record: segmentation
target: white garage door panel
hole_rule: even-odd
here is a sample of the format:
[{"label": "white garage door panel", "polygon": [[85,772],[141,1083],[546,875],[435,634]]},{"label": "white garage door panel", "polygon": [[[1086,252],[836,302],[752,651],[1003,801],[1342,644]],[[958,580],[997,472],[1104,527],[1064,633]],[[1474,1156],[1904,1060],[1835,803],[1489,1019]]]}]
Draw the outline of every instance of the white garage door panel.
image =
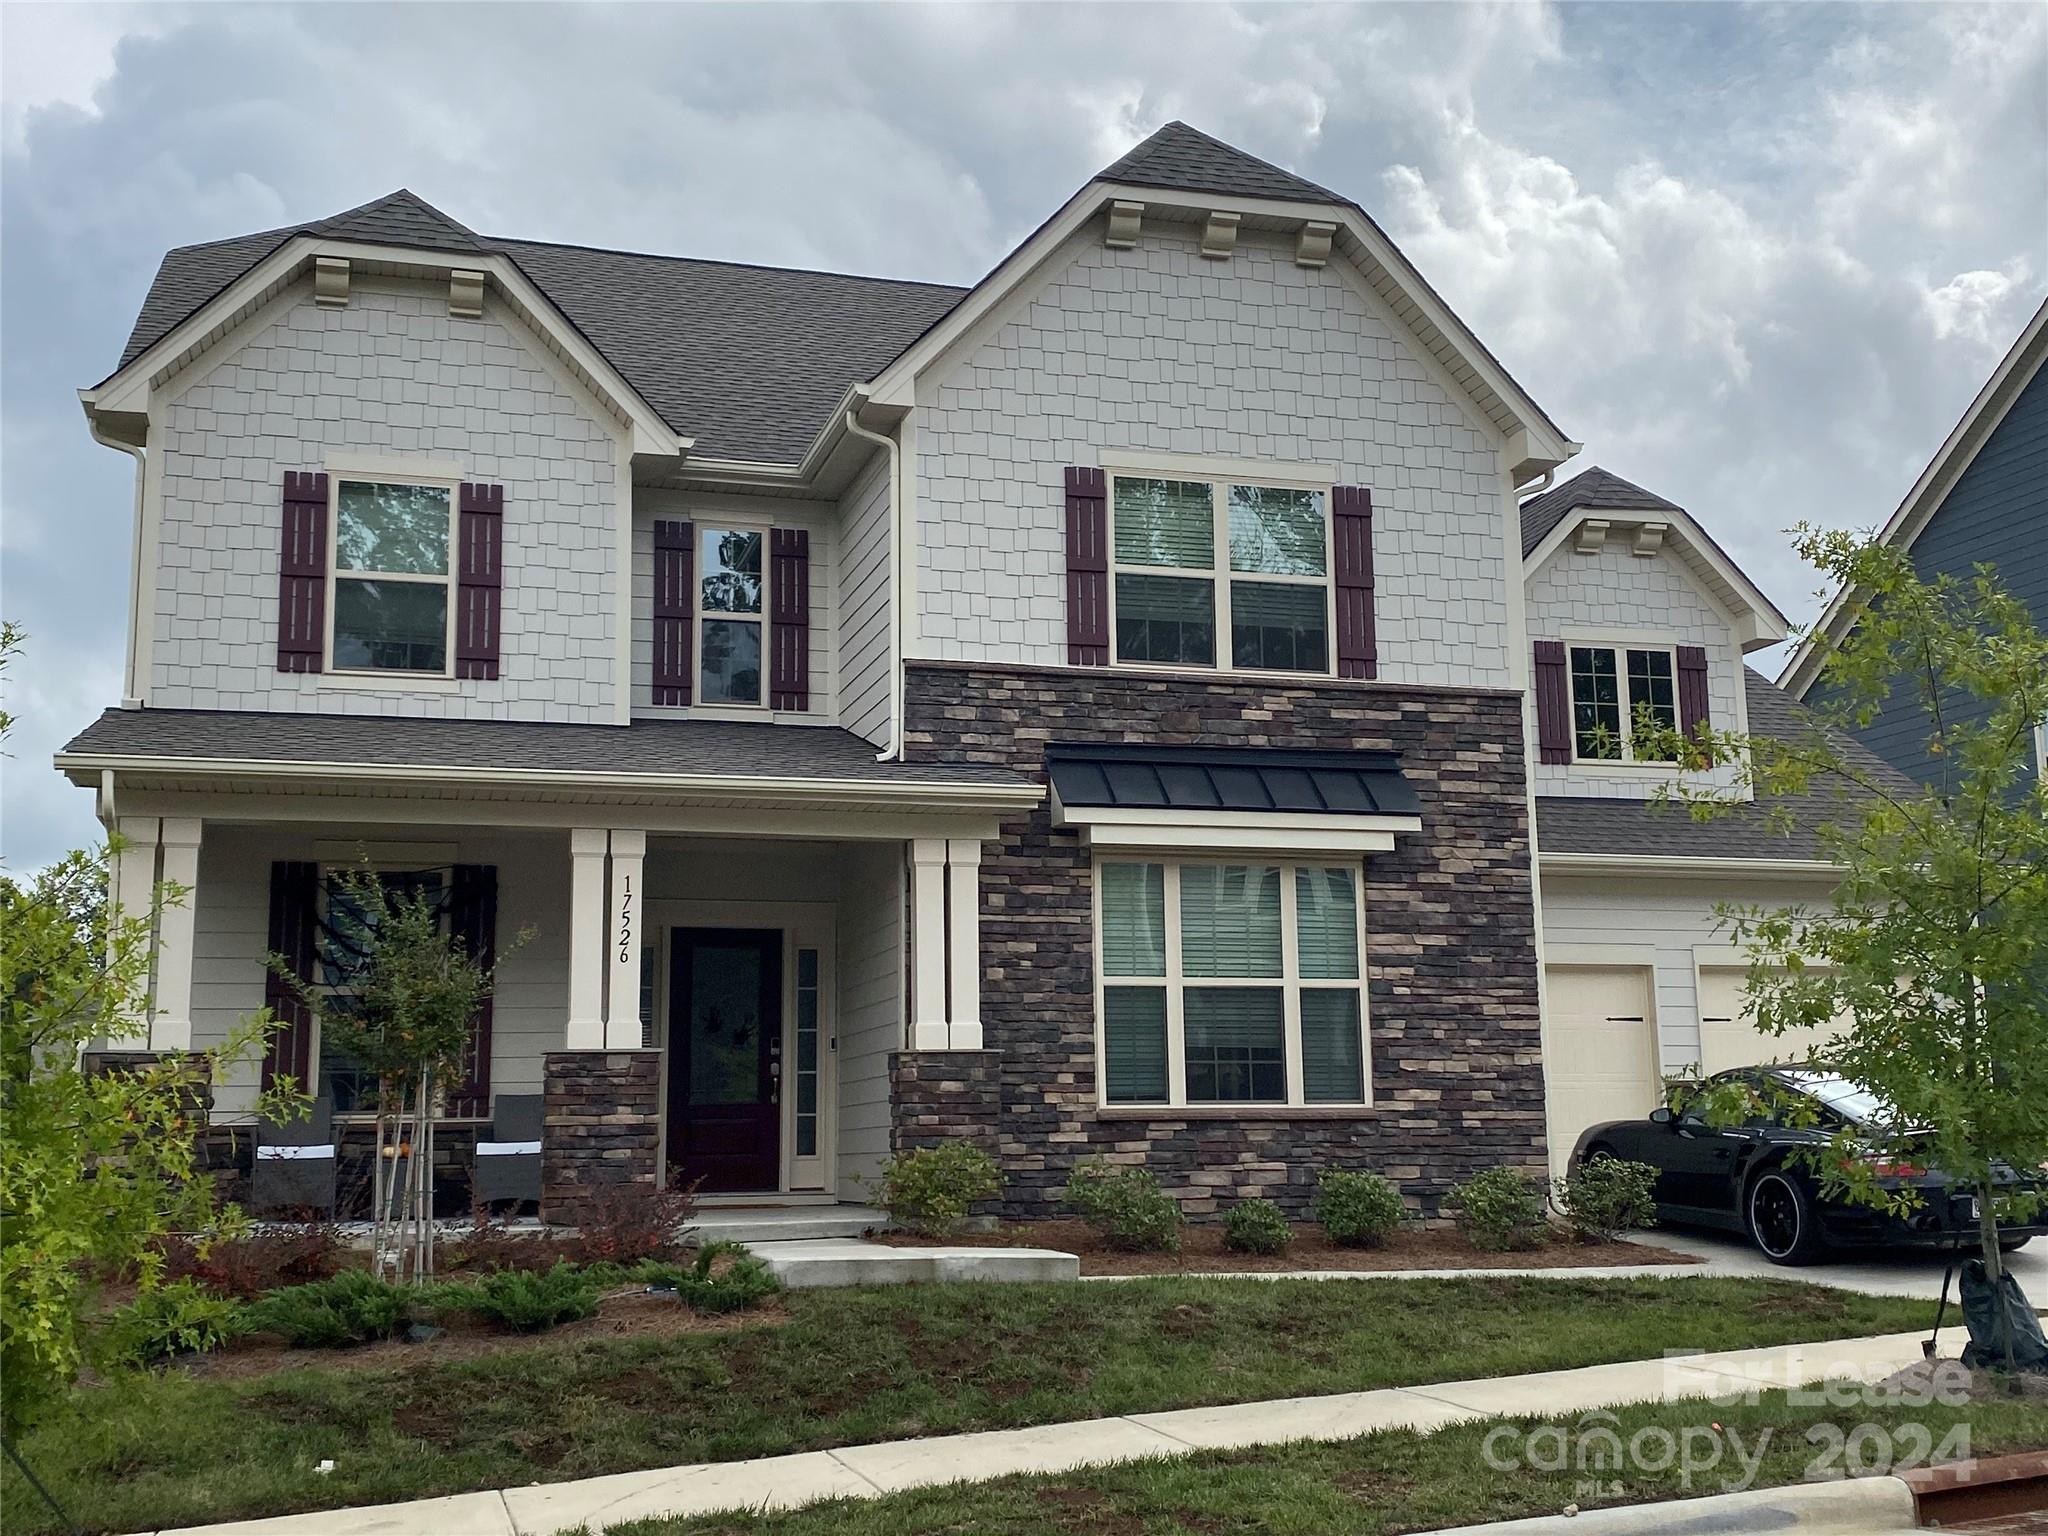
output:
[{"label": "white garage door panel", "polygon": [[1561,1172],[1581,1132],[1594,1123],[1646,1115],[1658,1103],[1661,1089],[1648,968],[1555,965],[1545,970],[1550,1023],[1546,1044],[1553,1168]]},{"label": "white garage door panel", "polygon": [[1699,973],[1699,1001],[1703,1076],[1769,1061],[1804,1061],[1810,1049],[1823,1045],[1838,1032],[1833,1025],[1772,1036],[1757,1031],[1743,994],[1747,976],[1746,968],[1702,968]]}]

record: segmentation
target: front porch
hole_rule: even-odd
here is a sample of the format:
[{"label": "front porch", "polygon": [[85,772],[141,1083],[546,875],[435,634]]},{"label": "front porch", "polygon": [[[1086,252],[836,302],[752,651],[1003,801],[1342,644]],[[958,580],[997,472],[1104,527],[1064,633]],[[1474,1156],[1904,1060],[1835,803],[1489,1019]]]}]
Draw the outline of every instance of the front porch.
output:
[{"label": "front porch", "polygon": [[860,742],[870,782],[780,789],[774,778],[748,778],[745,792],[641,788],[626,807],[617,788],[557,785],[520,795],[477,784],[423,795],[396,781],[336,794],[334,784],[277,784],[259,763],[237,763],[264,791],[231,793],[213,776],[107,774],[101,806],[120,835],[113,900],[139,915],[161,881],[188,893],[155,915],[155,960],[148,1013],[109,1035],[108,1048],[157,1054],[210,1049],[265,1006],[284,1019],[264,1059],[237,1062],[211,1085],[215,1149],[234,1175],[247,1172],[261,1087],[287,1074],[331,1111],[343,1201],[376,1163],[369,1083],[323,1037],[317,1008],[295,1018],[287,991],[270,980],[267,957],[281,953],[318,992],[332,935],[326,912],[337,872],[365,866],[448,892],[450,931],[496,948],[497,988],[478,1018],[468,1081],[453,1086],[436,1138],[440,1214],[469,1210],[475,1143],[504,1139],[508,1108],[538,1116],[543,1220],[571,1225],[611,1185],[681,1181],[714,1206],[857,1202],[897,1140],[898,1079],[910,1080],[910,1116],[928,1115],[929,1059],[981,1051],[980,856],[1004,809],[1028,807],[1042,792],[1013,776],[946,783],[934,769],[878,763]]}]

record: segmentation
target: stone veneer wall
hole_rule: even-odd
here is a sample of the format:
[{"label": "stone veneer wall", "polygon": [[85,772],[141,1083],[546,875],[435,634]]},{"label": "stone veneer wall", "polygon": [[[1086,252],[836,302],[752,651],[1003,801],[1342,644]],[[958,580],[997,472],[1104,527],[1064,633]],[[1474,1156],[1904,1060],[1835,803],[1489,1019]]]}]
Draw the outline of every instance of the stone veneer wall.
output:
[{"label": "stone veneer wall", "polygon": [[660,1126],[660,1058],[654,1051],[579,1051],[548,1053],[544,1065],[542,1218],[554,1224],[576,1224],[599,1189],[620,1184],[656,1182]]},{"label": "stone veneer wall", "polygon": [[1002,1057],[997,1050],[903,1052],[891,1054],[892,1151],[899,1152],[934,1146],[960,1139],[971,1140],[992,1154],[997,1153],[1002,1081]]},{"label": "stone veneer wall", "polygon": [[[1413,1207],[1432,1218],[1451,1185],[1490,1165],[1543,1170],[1545,1149],[1535,934],[1519,695],[1503,691],[1449,691],[1329,681],[1299,684],[1199,680],[1156,674],[911,662],[907,678],[907,755],[911,760],[997,763],[1042,775],[1045,744],[1125,742],[1397,751],[1422,804],[1423,831],[1365,862],[1368,1058],[1375,1103],[1366,1111],[1103,1109],[1097,1105],[1090,856],[1077,833],[1052,828],[1049,805],[1007,825],[982,862],[983,1022],[1000,1080],[996,1141],[1011,1216],[1048,1216],[1071,1166],[1092,1154],[1149,1165],[1197,1219],[1255,1193],[1304,1216],[1323,1167],[1370,1168],[1398,1182]],[[921,1061],[912,1087],[898,1068],[898,1141],[928,1138],[944,1120],[927,1095]]]}]

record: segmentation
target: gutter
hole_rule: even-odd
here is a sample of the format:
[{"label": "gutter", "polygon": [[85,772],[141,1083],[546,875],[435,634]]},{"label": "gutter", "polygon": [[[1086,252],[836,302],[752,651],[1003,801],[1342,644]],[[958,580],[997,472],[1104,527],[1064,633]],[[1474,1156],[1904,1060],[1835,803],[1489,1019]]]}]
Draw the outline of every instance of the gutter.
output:
[{"label": "gutter", "polygon": [[87,417],[89,432],[95,442],[130,455],[134,461],[134,500],[128,611],[128,633],[124,666],[123,708],[140,708],[142,700],[138,679],[138,646],[142,625],[141,606],[143,571],[143,527],[147,450],[143,445],[123,442],[104,434],[94,409],[94,392],[80,390],[79,399]]},{"label": "gutter", "polygon": [[1539,852],[1539,870],[1560,873],[1634,875],[1653,877],[1739,877],[1749,875],[1800,875],[1834,877],[1847,873],[1846,866],[1826,860],[1787,858],[1742,858],[1628,855],[1624,854]]},{"label": "gutter", "polygon": [[844,414],[845,429],[854,436],[883,446],[889,458],[890,511],[888,533],[889,586],[891,610],[890,637],[890,744],[877,754],[877,761],[902,761],[905,696],[904,636],[905,632],[902,515],[904,505],[901,456],[897,440],[859,425],[856,405],[849,405]]}]

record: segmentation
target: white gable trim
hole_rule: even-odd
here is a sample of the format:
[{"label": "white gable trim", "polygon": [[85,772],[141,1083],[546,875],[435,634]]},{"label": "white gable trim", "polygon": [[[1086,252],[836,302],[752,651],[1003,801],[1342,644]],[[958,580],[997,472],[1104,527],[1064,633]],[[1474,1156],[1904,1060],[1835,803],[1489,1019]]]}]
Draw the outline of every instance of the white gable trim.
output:
[{"label": "white gable trim", "polygon": [[[1879,543],[1907,551],[1945,501],[1951,490],[2048,358],[2048,301],[2044,301],[1880,532]],[[1822,659],[1811,636],[1822,635],[1839,641],[1860,606],[1859,594],[1845,590],[1835,594],[1819,619],[1791,657],[1779,679],[1779,686],[1801,699],[1815,680]]]},{"label": "white gable trim", "polygon": [[1675,550],[1683,556],[1677,566],[1709,602],[1729,616],[1740,648],[1746,653],[1785,639],[1790,627],[1781,612],[1712,541],[1692,516],[1678,509],[1635,512],[1585,507],[1571,510],[1523,560],[1524,580],[1540,571],[1587,522],[1639,523],[1650,522],[1667,524],[1673,537],[1666,538],[1657,554]]},{"label": "white gable trim", "polygon": [[1514,467],[1522,478],[1566,461],[1581,446],[1564,438],[1381,232],[1354,207],[1340,204],[1300,203],[1151,188],[1131,188],[1100,180],[1089,184],[1003,260],[958,305],[858,392],[876,405],[907,410],[915,405],[916,379],[940,361],[971,347],[990,328],[989,319],[1110,202],[1142,199],[1147,208],[1174,209],[1184,215],[1236,213],[1245,228],[1296,228],[1308,222],[1329,223],[1336,214],[1338,247],[1426,355],[1444,369],[1505,438],[1524,434],[1523,462]]},{"label": "white gable trim", "polygon": [[632,431],[632,452],[662,457],[686,455],[693,442],[672,429],[504,253],[446,253],[300,235],[291,239],[97,387],[80,395],[90,415],[145,412],[150,392],[226,334],[262,310],[322,257],[340,257],[370,272],[442,276],[455,271],[485,271],[495,282],[499,292],[579,382]]}]

